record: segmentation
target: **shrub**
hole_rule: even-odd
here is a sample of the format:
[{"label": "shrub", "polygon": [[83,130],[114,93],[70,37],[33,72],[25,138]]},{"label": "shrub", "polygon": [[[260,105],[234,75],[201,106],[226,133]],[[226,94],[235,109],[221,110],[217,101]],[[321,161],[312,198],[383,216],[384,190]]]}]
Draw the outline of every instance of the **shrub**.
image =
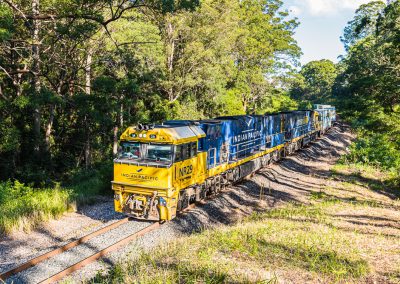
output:
[{"label": "shrub", "polygon": [[15,229],[29,230],[39,223],[50,219],[59,217],[65,212],[72,208],[71,190],[63,189],[57,184],[54,188],[40,189],[36,189],[16,181],[0,182],[0,234],[9,233]]},{"label": "shrub", "polygon": [[55,218],[59,217],[64,213],[72,209],[78,205],[93,203],[99,195],[111,193],[110,186],[110,182],[112,178],[112,163],[106,163],[100,165],[93,169],[89,170],[81,170],[67,174],[71,177],[65,182],[65,187],[61,187],[59,183],[53,183],[53,186],[38,188],[17,181],[10,181],[0,182],[0,234],[7,234],[15,230],[23,230],[28,231],[40,223]]},{"label": "shrub", "polygon": [[375,133],[359,137],[355,143],[350,147],[350,153],[344,157],[345,160],[356,163],[372,164],[386,170],[395,171],[400,169],[400,151],[399,142],[394,140],[391,136],[387,134]]}]

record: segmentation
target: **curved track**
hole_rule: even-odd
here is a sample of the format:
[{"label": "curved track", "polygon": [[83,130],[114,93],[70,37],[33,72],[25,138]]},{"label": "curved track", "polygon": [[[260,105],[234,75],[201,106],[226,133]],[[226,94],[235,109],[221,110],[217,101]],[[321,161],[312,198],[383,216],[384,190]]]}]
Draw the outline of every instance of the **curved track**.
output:
[{"label": "curved track", "polygon": [[[101,236],[116,229],[129,222],[132,218],[125,218],[120,220],[98,230],[76,240],[70,242],[66,244],[30,260],[10,270],[0,274],[0,283],[12,281],[9,283],[17,283],[20,281],[25,282],[22,280],[17,278],[13,279],[19,273],[39,265],[73,249],[86,244],[91,240],[99,236]],[[86,265],[106,255],[106,254],[115,250],[135,239],[140,237],[147,233],[156,229],[160,226],[160,223],[154,223],[142,229],[134,232],[103,249],[98,250],[96,253],[92,254],[60,271],[55,273],[49,277],[44,279],[40,279],[37,283],[53,283],[74,272]]]}]

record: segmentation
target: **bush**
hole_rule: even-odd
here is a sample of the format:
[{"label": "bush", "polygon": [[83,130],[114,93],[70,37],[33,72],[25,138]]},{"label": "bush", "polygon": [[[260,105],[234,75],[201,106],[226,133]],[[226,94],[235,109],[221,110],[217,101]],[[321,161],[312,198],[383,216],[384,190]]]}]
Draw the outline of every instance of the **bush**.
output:
[{"label": "bush", "polygon": [[71,190],[63,189],[57,184],[55,188],[40,189],[36,189],[16,181],[0,182],[0,234],[9,233],[14,230],[17,229],[29,230],[39,223],[53,218],[57,218],[70,209],[72,209],[73,203],[71,199]]},{"label": "bush", "polygon": [[350,153],[344,157],[347,161],[358,163],[371,164],[379,167],[386,170],[392,171],[396,171],[400,169],[400,151],[399,142],[394,140],[390,135],[386,134],[373,133],[371,134],[359,137],[355,143],[350,147]]},{"label": "bush", "polygon": [[74,199],[76,200],[79,205],[91,203],[95,200],[98,195],[106,195],[112,193],[111,188],[111,181],[113,177],[113,163],[112,162],[108,163],[103,163],[90,170],[81,170],[70,173],[70,178],[67,180],[66,185],[67,187],[72,189]]},{"label": "bush", "polygon": [[400,137],[394,133],[389,133],[367,132],[364,130],[359,132],[358,138],[350,147],[350,153],[342,157],[340,161],[343,164],[353,164],[361,166],[373,167],[385,174],[386,177],[384,183],[388,188],[397,189],[400,187]]},{"label": "bush", "polygon": [[52,219],[59,217],[64,213],[75,208],[78,205],[94,203],[99,195],[107,194],[111,194],[110,183],[112,176],[112,163],[106,163],[100,165],[93,169],[89,170],[81,170],[69,173],[70,178],[66,182],[64,187],[61,187],[59,183],[53,183],[53,186],[49,186],[44,188],[34,188],[33,186],[24,184],[18,181],[12,181],[0,182],[0,234],[8,234],[14,230],[23,230],[28,231],[40,223]]}]

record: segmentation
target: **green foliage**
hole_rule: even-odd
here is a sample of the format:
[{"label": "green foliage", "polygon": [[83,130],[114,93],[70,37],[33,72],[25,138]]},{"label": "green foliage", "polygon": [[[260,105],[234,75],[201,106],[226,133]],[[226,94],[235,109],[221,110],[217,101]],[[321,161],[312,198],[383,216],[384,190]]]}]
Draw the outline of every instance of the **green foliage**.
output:
[{"label": "green foliage", "polygon": [[[399,28],[400,10],[400,5],[399,1],[395,1],[382,10],[376,7],[371,11],[367,9],[363,13],[362,17],[372,18],[368,22],[377,22],[374,27],[375,33],[365,33],[359,31],[358,37],[354,44],[349,47],[348,55],[344,58],[343,63],[342,73],[338,76],[335,88],[335,95],[337,100],[344,102],[345,108],[364,113],[373,112],[382,107],[386,113],[394,113],[399,106],[400,102],[400,92],[398,87],[400,83],[400,77],[398,73],[400,65],[400,37],[398,33]],[[377,18],[376,13],[379,15],[377,20],[372,20]],[[382,8],[382,4],[377,6]],[[353,29],[350,22],[350,28]]]},{"label": "green foliage", "polygon": [[381,12],[385,7],[385,3],[382,1],[373,1],[362,5],[357,9],[353,20],[349,22],[344,31],[343,37],[341,39],[345,46],[346,50],[348,50],[357,43],[357,41],[361,40],[369,36],[374,34],[376,31],[376,24]]},{"label": "green foliage", "polygon": [[398,140],[394,141],[390,135],[384,134],[375,133],[371,135],[363,135],[352,145],[350,149],[350,154],[346,155],[346,160],[350,162],[359,162],[378,166],[384,169],[392,171],[396,171],[400,170],[400,144]]},{"label": "green foliage", "polygon": [[71,199],[77,201],[77,205],[81,205],[88,204],[92,203],[99,195],[110,195],[111,192],[110,187],[110,180],[112,180],[113,170],[113,165],[112,161],[107,161],[109,162],[102,163],[95,166],[89,170],[78,169],[80,170],[74,170],[68,173],[65,183],[65,187],[71,189]]},{"label": "green foliage", "polygon": [[57,185],[53,188],[43,189],[36,189],[18,182],[5,181],[0,183],[0,234],[9,233],[17,229],[30,230],[39,223],[50,219],[59,217],[66,211],[71,208],[70,197],[72,191],[63,189]]},{"label": "green foliage", "polygon": [[12,26],[13,22],[12,15],[12,9],[3,3],[0,3],[0,42],[4,41],[9,40],[12,34]]},{"label": "green foliage", "polygon": [[292,98],[302,102],[303,105],[319,103],[320,104],[327,104],[330,102],[332,95],[332,90],[337,74],[336,66],[331,60],[321,60],[319,61],[312,61],[303,66],[297,77],[294,80],[291,93]]},{"label": "green foliage", "polygon": [[[62,188],[59,183],[39,188],[24,184],[17,181],[10,181],[0,182],[0,234],[8,234],[16,230],[22,230],[29,231],[41,223],[50,219],[57,218],[67,211],[76,209],[76,207],[95,202],[100,195],[108,195],[111,193],[110,188],[110,181],[112,178],[112,162],[108,162],[97,165],[90,170],[74,170],[66,174],[67,178]],[[39,179],[46,181],[45,177],[37,177],[41,172],[35,169],[26,169],[26,173],[34,175]],[[46,180],[50,184],[52,181]]]},{"label": "green foliage", "polygon": [[[94,1],[46,0],[40,1],[38,21],[24,19],[24,15],[32,15],[32,5],[26,1],[14,0],[20,11],[13,9],[6,3],[0,2],[0,108],[0,180],[17,179],[41,187],[51,184],[53,180],[64,182],[72,179],[70,175],[83,169],[88,172],[96,165],[112,160],[114,143],[125,128],[138,123],[160,122],[166,119],[199,119],[232,114],[260,113],[294,108],[296,103],[288,98],[283,79],[297,62],[300,50],[293,36],[298,23],[282,11],[282,2],[277,0],[262,0],[230,1],[224,0],[186,1]],[[292,63],[282,61],[284,57]]]},{"label": "green foliage", "polygon": [[358,140],[352,145],[350,154],[344,158],[349,162],[373,165],[399,176],[400,170],[400,127],[400,118],[398,110],[400,105],[399,77],[400,63],[400,39],[399,34],[400,4],[397,0],[386,6],[383,2],[376,1],[362,6],[357,11],[353,21],[346,27],[344,40],[348,53],[340,64],[340,72],[336,80],[334,88],[334,99],[341,110],[343,118],[349,121],[358,131]]}]

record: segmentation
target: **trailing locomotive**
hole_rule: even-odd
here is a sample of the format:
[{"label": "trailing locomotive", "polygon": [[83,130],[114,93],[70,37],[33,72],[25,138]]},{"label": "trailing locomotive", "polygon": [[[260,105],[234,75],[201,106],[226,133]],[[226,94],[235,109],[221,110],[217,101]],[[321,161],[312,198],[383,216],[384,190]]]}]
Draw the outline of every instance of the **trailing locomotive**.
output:
[{"label": "trailing locomotive", "polygon": [[326,132],[336,119],[335,107],[323,105],[315,105],[313,110],[284,112],[275,114],[220,117],[215,119],[196,121],[183,120],[167,121],[160,125],[130,127],[121,135],[119,156],[114,161],[114,180],[112,184],[114,195],[115,210],[140,219],[155,220],[172,220],[178,212],[186,208],[192,203],[200,201],[208,195],[217,193],[227,185],[238,181],[265,166],[295,152]]}]

